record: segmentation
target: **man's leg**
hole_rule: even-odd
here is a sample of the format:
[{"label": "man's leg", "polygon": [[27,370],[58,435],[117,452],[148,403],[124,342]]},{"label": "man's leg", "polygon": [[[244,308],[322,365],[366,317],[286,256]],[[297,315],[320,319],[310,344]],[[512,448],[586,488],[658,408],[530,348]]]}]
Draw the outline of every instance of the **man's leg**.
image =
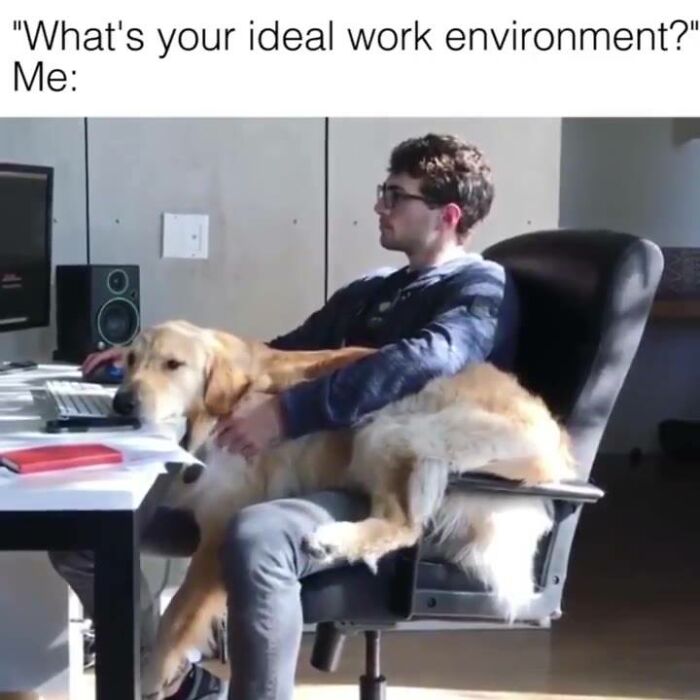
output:
[{"label": "man's leg", "polygon": [[228,528],[221,553],[223,573],[229,599],[228,619],[229,653],[232,669],[229,699],[234,700],[292,700],[295,672],[303,628],[303,619],[299,580],[330,566],[321,564],[307,555],[302,546],[302,540],[322,524],[340,520],[356,521],[366,517],[369,511],[369,502],[362,497],[343,492],[328,491],[296,499],[282,499],[245,508],[233,518]]}]

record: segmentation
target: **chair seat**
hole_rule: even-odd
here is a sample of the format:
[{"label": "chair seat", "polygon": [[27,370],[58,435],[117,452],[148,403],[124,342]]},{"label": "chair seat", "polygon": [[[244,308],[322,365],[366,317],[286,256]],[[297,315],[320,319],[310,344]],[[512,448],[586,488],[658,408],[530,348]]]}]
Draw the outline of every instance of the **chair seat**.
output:
[{"label": "chair seat", "polygon": [[360,564],[345,566],[311,575],[303,579],[301,595],[305,623],[316,623],[334,620],[361,620],[365,622],[390,623],[405,619],[405,613],[401,611],[402,588],[405,596],[409,593],[404,584],[397,575],[397,556],[387,556],[380,562],[377,574],[372,573],[366,565]]},{"label": "chair seat", "polygon": [[417,589],[442,591],[449,590],[468,592],[487,592],[487,587],[475,577],[467,573],[461,568],[452,563],[435,559],[420,560],[418,565],[416,587]]},{"label": "chair seat", "polygon": [[[410,608],[410,578],[404,573],[412,568],[412,549],[385,557],[380,563],[378,574],[373,574],[364,564],[325,571],[305,578],[302,583],[302,599],[305,623],[315,623],[333,620],[353,620],[362,622],[391,623],[407,619]],[[487,591],[482,583],[452,563],[432,558],[418,562],[416,590],[423,593],[445,591],[464,593],[482,594]]]}]

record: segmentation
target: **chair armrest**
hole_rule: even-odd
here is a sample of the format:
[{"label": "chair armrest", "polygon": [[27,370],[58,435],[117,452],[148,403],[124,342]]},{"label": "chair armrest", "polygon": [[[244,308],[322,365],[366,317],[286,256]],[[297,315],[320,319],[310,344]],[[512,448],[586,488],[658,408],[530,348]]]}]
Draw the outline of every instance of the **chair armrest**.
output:
[{"label": "chair armrest", "polygon": [[518,496],[532,496],[549,498],[553,500],[575,503],[595,503],[604,496],[604,492],[599,488],[585,481],[573,480],[532,485],[526,485],[519,481],[513,481],[491,475],[470,473],[451,476],[448,482],[448,492],[457,490],[467,492],[493,492]]}]

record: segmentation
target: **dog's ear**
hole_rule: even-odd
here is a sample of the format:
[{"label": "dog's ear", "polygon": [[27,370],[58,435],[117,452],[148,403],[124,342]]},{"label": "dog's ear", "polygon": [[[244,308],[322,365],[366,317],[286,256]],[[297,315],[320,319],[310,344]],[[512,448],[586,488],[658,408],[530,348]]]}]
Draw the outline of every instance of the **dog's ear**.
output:
[{"label": "dog's ear", "polygon": [[192,419],[188,416],[186,421],[186,425],[184,434],[179,442],[179,446],[187,451],[192,441],[192,427],[193,423]]},{"label": "dog's ear", "polygon": [[187,423],[186,432],[180,444],[184,449],[195,455],[196,458],[203,462],[206,462],[205,445],[208,438],[216,421],[216,417],[209,415],[206,411],[202,402],[198,408],[187,415]]},{"label": "dog's ear", "polygon": [[207,413],[213,416],[221,416],[230,413],[233,407],[250,385],[250,379],[243,371],[232,366],[222,353],[217,352],[213,356],[209,364],[205,386],[204,397],[204,406]]}]

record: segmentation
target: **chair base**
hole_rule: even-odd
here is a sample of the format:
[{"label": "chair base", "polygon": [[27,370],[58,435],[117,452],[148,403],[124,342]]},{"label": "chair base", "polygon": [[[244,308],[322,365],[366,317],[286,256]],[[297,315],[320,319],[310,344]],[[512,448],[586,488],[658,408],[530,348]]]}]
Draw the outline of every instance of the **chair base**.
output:
[{"label": "chair base", "polygon": [[343,651],[346,638],[346,634],[344,630],[333,623],[326,622],[318,624],[310,662],[313,667],[324,672],[334,672],[337,670]]},{"label": "chair base", "polygon": [[386,679],[381,673],[381,638],[379,630],[365,630],[365,651],[366,655],[365,674],[359,678],[360,700],[385,700],[386,690]]},{"label": "chair base", "polygon": [[385,700],[386,696],[386,680],[384,676],[373,677],[364,675],[359,678],[360,700]]},{"label": "chair base", "polygon": [[347,634],[355,632],[363,631],[365,638],[365,672],[359,679],[359,694],[360,700],[385,700],[386,694],[387,680],[381,673],[381,635],[380,630],[373,628],[368,629],[354,626],[347,627],[339,623],[326,622],[318,625],[314,647],[312,652],[311,661],[312,666],[322,671],[333,671],[337,670]]}]

